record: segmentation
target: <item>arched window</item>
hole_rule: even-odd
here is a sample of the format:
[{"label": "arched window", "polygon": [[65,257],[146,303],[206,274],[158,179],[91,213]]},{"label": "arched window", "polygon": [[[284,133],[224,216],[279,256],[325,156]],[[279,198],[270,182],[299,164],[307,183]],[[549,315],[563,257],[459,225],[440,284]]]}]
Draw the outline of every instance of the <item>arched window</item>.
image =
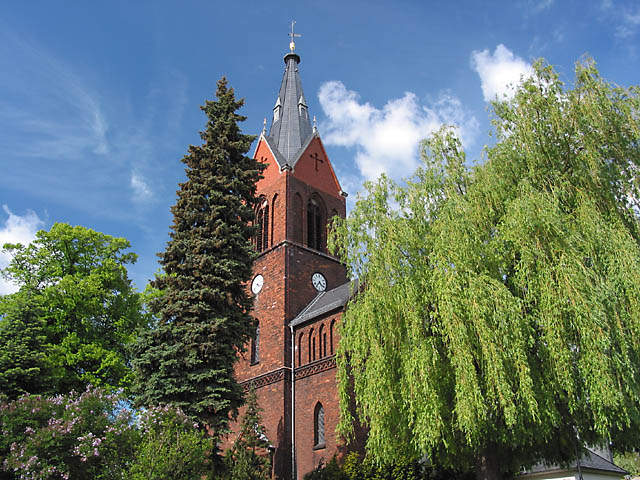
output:
[{"label": "arched window", "polygon": [[335,320],[335,319],[330,322],[329,336],[330,354],[333,355],[334,351],[334,342],[333,340],[334,334]]},{"label": "arched window", "polygon": [[323,210],[320,199],[315,194],[309,201],[307,207],[307,245],[311,248],[318,250],[323,250],[324,244],[324,238],[326,234],[326,224]]},{"label": "arched window", "polygon": [[312,360],[312,358],[313,346],[315,345],[315,341],[314,340],[312,344],[313,336],[313,330],[312,328],[309,332],[308,345],[308,360],[309,364]]},{"label": "arched window", "polygon": [[301,366],[302,364],[302,357],[303,341],[304,333],[302,333],[299,335],[298,346],[298,366]]},{"label": "arched window", "polygon": [[314,448],[320,448],[325,446],[325,426],[324,409],[321,403],[319,402],[315,405],[314,418]]},{"label": "arched window", "polygon": [[256,222],[257,228],[255,245],[258,252],[261,252],[267,249],[269,245],[269,206],[267,200],[263,198],[260,201],[260,205],[256,214]]},{"label": "arched window", "polygon": [[316,359],[316,339],[315,335],[312,339],[312,360],[315,361]]},{"label": "arched window", "polygon": [[293,232],[293,239],[295,242],[302,243],[303,241],[303,201],[301,195],[295,192],[293,200],[293,221],[292,223],[294,231]]},{"label": "arched window", "polygon": [[319,358],[322,358],[326,356],[326,344],[327,338],[326,331],[323,324],[322,326],[321,324],[319,331]]},{"label": "arched window", "polygon": [[257,324],[254,336],[251,340],[250,347],[250,362],[252,365],[259,362],[259,343],[260,339],[259,334],[260,336],[259,324]]},{"label": "arched window", "polygon": [[275,234],[275,225],[276,211],[278,200],[278,196],[279,195],[275,194],[272,201],[271,216],[271,229],[270,246],[273,246],[274,242]]}]

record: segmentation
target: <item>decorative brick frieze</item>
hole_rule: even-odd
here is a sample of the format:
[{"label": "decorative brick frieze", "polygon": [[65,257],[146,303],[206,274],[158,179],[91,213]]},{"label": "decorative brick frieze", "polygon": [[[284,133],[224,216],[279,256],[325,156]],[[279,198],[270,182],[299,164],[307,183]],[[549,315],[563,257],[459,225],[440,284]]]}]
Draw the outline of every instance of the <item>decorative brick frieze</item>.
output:
[{"label": "decorative brick frieze", "polygon": [[256,389],[281,381],[290,377],[289,369],[285,367],[280,368],[280,369],[266,373],[257,377],[250,379],[240,383],[240,384],[245,392],[248,392],[252,385],[254,389]]},{"label": "decorative brick frieze", "polygon": [[336,359],[334,354],[333,356],[326,358],[321,359],[311,363],[295,369],[295,378],[296,380],[311,376],[331,369],[336,368]]}]

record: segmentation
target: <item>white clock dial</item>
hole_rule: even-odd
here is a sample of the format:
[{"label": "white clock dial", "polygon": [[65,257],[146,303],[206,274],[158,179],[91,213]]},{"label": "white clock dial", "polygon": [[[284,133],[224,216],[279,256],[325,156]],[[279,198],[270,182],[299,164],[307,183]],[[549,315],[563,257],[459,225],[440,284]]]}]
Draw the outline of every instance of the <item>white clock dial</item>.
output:
[{"label": "white clock dial", "polygon": [[320,273],[314,273],[312,276],[312,283],[314,287],[315,288],[320,292],[325,291],[327,286],[327,283],[325,277]]},{"label": "white clock dial", "polygon": [[262,275],[258,274],[254,278],[251,285],[251,289],[254,294],[258,294],[261,290],[263,286],[264,282],[264,279]]}]

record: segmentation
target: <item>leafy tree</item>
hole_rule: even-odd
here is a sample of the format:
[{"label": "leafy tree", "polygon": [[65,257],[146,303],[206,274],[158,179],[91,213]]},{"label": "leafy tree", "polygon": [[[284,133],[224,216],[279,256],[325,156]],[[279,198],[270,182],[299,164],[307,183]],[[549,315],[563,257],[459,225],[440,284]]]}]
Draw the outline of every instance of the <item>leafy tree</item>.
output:
[{"label": "leafy tree", "polygon": [[340,467],[335,456],[326,464],[321,464],[314,470],[304,476],[304,480],[469,480],[474,477],[470,473],[438,469],[423,459],[408,460],[399,456],[390,462],[384,463],[376,462],[372,457],[361,458],[357,452],[351,452],[344,458],[344,462]]},{"label": "leafy tree", "polygon": [[[478,478],[498,478],[542,458],[552,461],[569,460],[577,439],[591,445],[610,439],[621,451],[639,444],[640,420],[640,239],[638,217],[640,150],[640,89],[615,87],[600,77],[592,60],[576,64],[574,86],[566,87],[549,65],[536,63],[534,76],[520,86],[513,100],[493,103],[496,144],[486,150],[486,163],[467,169],[460,143],[449,130],[441,132],[425,144],[424,164],[406,184],[397,185],[385,178],[368,186],[367,195],[359,199],[348,219],[336,224],[332,244],[363,287],[344,315],[338,357],[341,403],[347,407],[350,374],[358,402],[357,416],[369,426],[368,452],[381,460],[390,460],[401,454],[414,458],[426,453],[438,465],[475,469]],[[348,436],[353,419],[344,407],[340,430]]]},{"label": "leafy tree", "polygon": [[632,478],[640,477],[640,454],[636,451],[632,451],[622,455],[615,455],[614,460],[615,464],[629,472]]},{"label": "leafy tree", "polygon": [[22,392],[39,393],[67,392],[73,389],[82,390],[89,384],[111,386],[126,386],[130,383],[132,374],[129,364],[128,347],[144,318],[141,312],[140,297],[130,282],[125,265],[136,261],[136,254],[125,251],[131,246],[125,238],[117,238],[82,227],[56,222],[49,231],[40,230],[31,245],[5,244],[4,251],[13,255],[9,266],[2,271],[3,276],[19,285],[19,292],[0,297],[0,337],[8,340],[0,343],[0,384],[13,399]]},{"label": "leafy tree", "polygon": [[208,458],[211,451],[215,449],[215,438],[202,430],[180,410],[172,407],[154,407],[141,411],[138,416],[137,425],[140,435],[140,441],[130,462],[130,466],[127,474],[124,478],[135,480],[186,480],[197,479],[204,480],[211,477],[211,463]]},{"label": "leafy tree", "polygon": [[154,286],[163,293],[151,306],[159,319],[155,328],[143,335],[135,349],[138,378],[137,388],[138,400],[143,405],[166,404],[176,405],[217,432],[222,432],[242,401],[242,391],[233,378],[234,364],[238,350],[242,350],[256,327],[250,313],[252,302],[244,287],[250,277],[254,252],[250,242],[254,229],[250,224],[254,215],[256,183],[262,170],[261,164],[246,156],[253,137],[241,133],[237,123],[245,119],[236,112],[244,102],[235,100],[233,89],[228,89],[226,79],[218,81],[217,101],[208,101],[202,109],[208,117],[206,129],[201,134],[202,146],[191,146],[183,161],[186,165],[187,180],[180,184],[177,202],[172,208],[174,219],[167,248],[159,257],[165,275],[155,277]]},{"label": "leafy tree", "polygon": [[261,420],[260,409],[255,391],[251,390],[247,397],[246,411],[242,421],[240,431],[234,445],[227,453],[225,457],[228,472],[224,479],[229,480],[267,480],[271,478],[271,462],[269,456],[269,443],[265,435]]}]

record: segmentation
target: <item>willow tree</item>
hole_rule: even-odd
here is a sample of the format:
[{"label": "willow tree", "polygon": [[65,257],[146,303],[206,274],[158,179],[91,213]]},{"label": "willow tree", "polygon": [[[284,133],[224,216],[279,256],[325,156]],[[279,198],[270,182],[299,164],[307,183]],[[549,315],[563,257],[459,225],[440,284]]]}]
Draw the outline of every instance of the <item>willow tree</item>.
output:
[{"label": "willow tree", "polygon": [[590,59],[576,65],[574,86],[564,86],[552,68],[539,61],[532,77],[520,86],[513,100],[493,103],[496,143],[486,150],[486,161],[469,169],[458,139],[445,129],[424,144],[423,166],[401,186],[384,177],[368,187],[347,219],[336,223],[331,244],[363,286],[344,314],[338,358],[342,412],[341,431],[348,436],[354,420],[347,407],[352,388],[358,401],[355,416],[369,427],[368,452],[381,460],[427,453],[435,463],[454,468],[475,468],[478,478],[495,478],[545,458],[548,462],[574,459],[582,446],[611,441],[621,451],[639,442],[640,422],[640,234],[638,216],[640,149],[640,98],[638,88],[619,88],[603,80]]}]

